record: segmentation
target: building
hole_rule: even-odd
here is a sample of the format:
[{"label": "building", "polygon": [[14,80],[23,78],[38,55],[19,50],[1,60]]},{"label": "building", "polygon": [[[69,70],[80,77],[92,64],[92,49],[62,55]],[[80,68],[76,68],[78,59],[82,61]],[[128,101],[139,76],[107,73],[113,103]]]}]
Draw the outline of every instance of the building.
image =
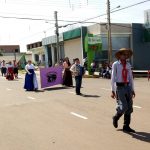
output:
[{"label": "building", "polygon": [[[131,39],[132,31],[131,24],[111,24],[111,31],[112,49],[112,60],[115,61],[115,59],[114,55],[116,51],[123,47],[131,48],[132,43]],[[100,36],[102,41],[102,48],[101,52],[95,54],[95,60],[99,62],[103,62],[108,61],[108,38],[107,33],[108,35],[107,27],[106,23],[102,23],[100,24],[95,24],[91,26],[87,27],[88,33]]]},{"label": "building", "polygon": [[20,53],[20,46],[18,45],[0,45],[0,52],[3,54],[7,54],[10,53],[8,54],[15,53]]},{"label": "building", "polygon": [[[69,57],[71,61],[71,63],[73,59],[77,57],[81,60],[81,64],[82,62],[82,60],[87,57],[87,54],[85,48],[85,36],[88,34],[98,35],[101,37],[102,41],[102,50],[100,51],[95,52],[95,55],[94,60],[98,62],[108,61],[108,55],[107,36],[107,32],[106,23],[104,24],[95,24],[91,26],[86,27],[82,27],[71,30],[63,33],[63,40],[61,37],[61,51],[63,51],[64,55],[64,57]],[[112,33],[113,53],[113,59],[115,59],[114,57],[114,53],[119,49],[122,47],[131,47],[131,30],[132,32],[131,25],[129,24],[115,24],[113,25],[112,26]],[[42,45],[43,45],[47,48],[48,48],[50,44],[54,44],[55,41],[52,42],[52,37],[50,37],[42,39]],[[45,42],[46,40],[47,42],[47,43]]]},{"label": "building", "polygon": [[42,45],[42,42],[40,41],[33,43],[27,45],[27,51],[30,51],[32,54],[32,59],[33,63],[37,64],[38,65],[45,65],[45,56],[44,49]]},{"label": "building", "polygon": [[[150,42],[145,40],[145,28],[144,24],[140,24],[134,23],[130,24],[116,23],[112,23],[111,26],[112,51],[112,60],[115,61],[116,59],[114,55],[119,49],[124,47],[126,48],[130,48],[132,49],[134,54],[130,61],[134,69],[142,70],[146,70],[150,69],[150,63],[149,59],[150,53]],[[99,35],[101,38],[102,44],[102,48],[100,51],[96,51],[95,53],[94,60],[98,63],[108,62],[108,46],[107,42],[108,38],[107,33],[108,33],[107,28],[107,24],[105,23],[99,23],[101,24],[96,24],[86,27],[82,27],[59,34],[61,35],[59,41],[59,54],[61,54],[59,58],[69,57],[71,61],[71,63],[73,59],[77,57],[81,60],[81,64],[83,59],[87,57],[87,54],[85,50],[85,36],[88,34]],[[55,36],[52,36],[42,39],[42,46],[43,44],[45,50],[46,66],[50,66],[54,65],[57,61],[56,39],[56,37]]]},{"label": "building", "polygon": [[65,57],[64,51],[63,38],[63,34],[60,34],[59,37],[59,49],[57,52],[56,43],[56,35],[47,37],[43,39],[42,40],[42,44],[44,49],[45,55],[45,63],[46,67],[54,66],[57,62],[58,64],[59,59],[61,59]]},{"label": "building", "polygon": [[0,61],[5,60],[6,62],[14,60],[18,60],[21,56],[20,51],[20,46],[18,45],[0,45]]},{"label": "building", "polygon": [[145,35],[145,30],[146,30],[144,25],[142,24],[132,24],[132,47],[133,51],[132,64],[134,69],[139,70],[150,70],[150,33]]}]

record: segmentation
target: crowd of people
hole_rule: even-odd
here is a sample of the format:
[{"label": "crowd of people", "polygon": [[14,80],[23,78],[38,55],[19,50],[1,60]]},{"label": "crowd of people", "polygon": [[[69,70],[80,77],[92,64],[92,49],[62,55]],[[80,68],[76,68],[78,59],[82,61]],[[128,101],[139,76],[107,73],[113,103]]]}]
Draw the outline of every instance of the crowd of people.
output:
[{"label": "crowd of people", "polygon": [[2,76],[6,77],[7,80],[15,80],[13,79],[18,78],[18,65],[16,61],[17,60],[13,60],[13,64],[12,61],[10,61],[6,63],[4,59],[3,61],[0,61],[0,65],[1,73]]},{"label": "crowd of people", "polygon": [[[65,58],[60,60],[59,64],[56,64],[55,67],[60,66],[63,68],[62,75],[63,81],[62,85],[66,87],[73,87],[73,75],[75,78],[75,91],[77,95],[81,95],[80,88],[81,90],[82,78],[83,74],[84,76],[84,67],[80,64],[80,60],[77,58],[74,59],[72,64],[71,65],[70,61],[68,57]],[[25,73],[25,78],[24,89],[26,89],[26,91],[34,91],[38,90],[38,84],[36,74],[34,70],[35,70],[35,67],[33,63],[29,60],[25,67],[26,75]]]},{"label": "crowd of people", "polygon": [[[124,120],[123,131],[126,132],[135,132],[135,130],[131,128],[130,127],[131,118],[131,114],[133,111],[133,102],[132,100],[135,96],[134,88],[132,71],[130,63],[127,60],[132,56],[132,52],[130,49],[122,48],[115,55],[115,56],[117,60],[112,65],[106,64],[102,66],[103,70],[101,71],[104,78],[107,74],[111,80],[111,97],[115,99],[116,99],[117,104],[116,113],[113,117],[113,125],[116,129],[118,126],[118,122],[121,116],[124,115]],[[82,76],[84,75],[85,69],[80,63],[79,57],[74,59],[72,64],[71,64],[69,59],[67,56],[65,59],[60,61],[59,66],[62,66],[63,69],[62,74],[63,81],[62,85],[69,87],[73,87],[73,81],[72,76],[76,77],[75,78],[75,89],[76,95],[82,95],[81,90],[80,92],[82,81]],[[25,75],[24,89],[28,91],[34,91],[38,90],[38,85],[37,78],[35,72],[35,66],[33,65],[31,60],[29,60],[25,67],[26,74]],[[15,79],[13,78],[18,78],[18,67],[16,61],[13,61],[13,64],[10,60],[7,64],[4,60],[0,63],[2,76],[6,77],[6,79],[11,80]],[[91,67],[94,67],[94,62]]]},{"label": "crowd of people", "polygon": [[101,62],[101,63],[97,61],[93,61],[90,65],[90,70],[88,67],[88,62],[86,57],[84,60],[83,58],[83,65],[86,71],[87,69],[93,76],[95,72],[99,72],[99,77],[110,79],[111,77],[112,63],[105,62]]}]

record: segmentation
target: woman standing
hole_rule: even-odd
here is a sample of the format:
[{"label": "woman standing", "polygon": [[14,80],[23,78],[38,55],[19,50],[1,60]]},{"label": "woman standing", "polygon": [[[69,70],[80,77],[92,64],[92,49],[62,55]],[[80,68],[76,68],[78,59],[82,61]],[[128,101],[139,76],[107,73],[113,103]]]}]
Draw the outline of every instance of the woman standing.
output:
[{"label": "woman standing", "polygon": [[28,91],[36,91],[38,89],[38,85],[36,75],[34,71],[35,70],[35,66],[32,64],[31,60],[29,60],[27,65],[25,67],[26,72],[25,79],[24,89],[26,89]]},{"label": "woman standing", "polygon": [[72,75],[72,74],[70,70],[71,64],[68,57],[67,56],[64,60],[63,65],[64,70],[63,79],[63,85],[68,86],[68,87],[73,86]]},{"label": "woman standing", "polygon": [[14,74],[15,78],[18,78],[18,65],[16,61],[16,60],[13,61],[14,65],[13,63],[14,67]]},{"label": "woman standing", "polygon": [[9,80],[14,80],[14,75],[12,62],[10,60],[7,66],[7,68],[6,79]]}]

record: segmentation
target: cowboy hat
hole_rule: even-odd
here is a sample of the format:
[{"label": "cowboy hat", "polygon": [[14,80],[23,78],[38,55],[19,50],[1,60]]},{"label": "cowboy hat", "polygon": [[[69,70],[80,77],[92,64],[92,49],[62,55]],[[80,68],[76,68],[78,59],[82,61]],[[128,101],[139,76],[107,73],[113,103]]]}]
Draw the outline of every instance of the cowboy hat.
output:
[{"label": "cowboy hat", "polygon": [[118,59],[119,59],[121,55],[125,53],[129,55],[128,56],[127,58],[130,58],[131,57],[133,53],[131,49],[129,48],[121,48],[120,50],[115,53],[115,57]]}]

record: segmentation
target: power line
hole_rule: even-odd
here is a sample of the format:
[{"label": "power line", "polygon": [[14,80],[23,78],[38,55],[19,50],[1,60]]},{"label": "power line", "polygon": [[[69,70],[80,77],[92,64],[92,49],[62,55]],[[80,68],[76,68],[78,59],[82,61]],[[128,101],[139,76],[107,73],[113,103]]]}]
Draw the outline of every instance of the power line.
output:
[{"label": "power line", "polygon": [[[150,0],[146,0],[144,1],[130,5],[116,10],[109,12],[112,13],[123,10],[124,9],[126,9],[140,4],[150,1]],[[102,16],[108,15],[105,13],[100,15],[99,15],[95,17],[90,18],[83,21],[91,20]]]},{"label": "power line", "polygon": [[136,6],[140,4],[142,4],[146,2],[150,1],[150,0],[147,0],[134,4],[131,5],[118,9],[110,12],[112,13],[126,9],[132,7]]},{"label": "power line", "polygon": [[[72,25],[80,23],[98,23],[96,22],[88,22],[86,21],[90,20],[103,16],[108,15],[105,13],[103,14],[102,14],[98,16],[89,18],[82,21],[73,21],[69,20],[71,21],[67,20],[59,20],[57,21],[66,22],[74,22],[71,24],[67,24],[59,27],[65,27],[69,25]],[[51,21],[49,22],[53,21],[52,22],[56,20],[45,19],[43,18],[36,18],[22,17],[16,17],[4,16],[0,16],[0,18],[16,19],[28,20],[41,21]],[[150,0],[147,0],[134,4],[115,10],[111,11],[111,13],[117,12],[128,8],[133,7],[146,2],[149,2]],[[50,23],[53,24],[55,23]]]},{"label": "power line", "polygon": [[[116,10],[109,12],[112,13],[126,9],[132,7],[145,3],[150,1],[150,0],[146,0],[144,1],[130,5]],[[90,20],[103,16],[107,15],[105,12],[104,14],[98,15],[99,16],[89,18],[82,21],[77,22],[79,21],[75,22],[77,23],[67,24],[69,25],[73,25],[78,23],[85,22],[89,20]],[[67,26],[67,25],[66,24],[66,26]]]}]

